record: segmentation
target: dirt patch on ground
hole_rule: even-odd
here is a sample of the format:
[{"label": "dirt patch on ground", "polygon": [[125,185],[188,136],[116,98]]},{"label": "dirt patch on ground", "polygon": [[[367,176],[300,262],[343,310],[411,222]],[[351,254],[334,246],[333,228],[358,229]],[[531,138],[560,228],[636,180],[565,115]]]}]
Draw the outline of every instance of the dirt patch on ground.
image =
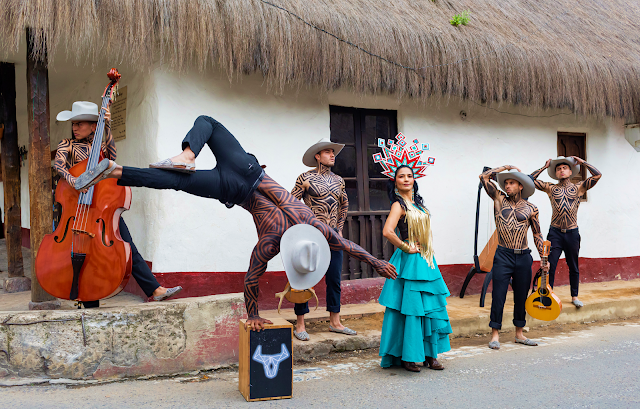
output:
[{"label": "dirt patch on ground", "polygon": [[[381,330],[384,314],[385,313],[382,312],[371,315],[369,315],[358,318],[345,319],[341,320],[344,326],[348,327],[356,331],[375,330]],[[329,329],[329,322],[328,321],[316,321],[305,323],[306,329],[309,334],[321,332],[327,332]]]}]

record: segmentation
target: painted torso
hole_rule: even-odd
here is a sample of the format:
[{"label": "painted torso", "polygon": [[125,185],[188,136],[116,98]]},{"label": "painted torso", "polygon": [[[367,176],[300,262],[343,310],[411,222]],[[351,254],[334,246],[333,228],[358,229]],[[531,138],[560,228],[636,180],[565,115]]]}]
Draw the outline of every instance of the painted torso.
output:
[{"label": "painted torso", "polygon": [[537,209],[536,206],[525,200],[521,200],[514,204],[505,195],[501,196],[500,205],[496,204],[494,211],[496,227],[498,234],[498,245],[512,249],[524,249],[528,248],[527,231],[530,225],[530,221],[531,217]]},{"label": "painted torso", "polygon": [[346,216],[346,209],[344,205],[344,200],[346,199],[345,184],[343,179],[334,173],[328,168],[321,165],[320,168],[311,170],[300,175],[297,180],[294,188],[291,193],[295,197],[299,199],[303,199],[305,204],[310,208],[318,219],[334,229],[341,230]]},{"label": "painted torso", "polygon": [[[87,138],[81,140],[71,139],[63,139],[58,145],[54,162],[54,168],[72,187],[75,182],[75,178],[69,173],[69,169],[79,163],[88,158],[90,153],[93,140],[93,134]],[[105,124],[105,129],[103,141],[101,145],[101,152],[103,157],[112,160],[116,160],[117,152],[115,142],[112,136],[109,124]]]},{"label": "painted torso", "polygon": [[578,227],[577,220],[578,209],[580,205],[579,189],[577,185],[570,182],[563,185],[551,185],[548,194],[551,203],[552,211],[552,215],[551,226],[561,229],[573,229]]}]

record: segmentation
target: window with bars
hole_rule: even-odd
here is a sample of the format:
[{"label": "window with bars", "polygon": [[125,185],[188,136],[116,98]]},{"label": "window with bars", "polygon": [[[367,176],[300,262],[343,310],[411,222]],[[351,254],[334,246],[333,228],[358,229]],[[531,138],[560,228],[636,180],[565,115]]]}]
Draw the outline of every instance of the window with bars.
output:
[{"label": "window with bars", "polygon": [[[387,178],[382,175],[379,168],[373,161],[372,155],[380,150],[377,145],[378,138],[391,139],[397,134],[397,111],[389,110],[375,110],[334,106],[330,106],[330,123],[331,141],[346,145],[337,158],[332,171],[344,178],[349,201],[349,210],[343,234],[348,239],[357,243],[375,257],[388,260],[394,248],[382,236],[382,229],[390,208],[387,192]],[[342,279],[354,279],[378,276],[370,266],[344,255]]]}]

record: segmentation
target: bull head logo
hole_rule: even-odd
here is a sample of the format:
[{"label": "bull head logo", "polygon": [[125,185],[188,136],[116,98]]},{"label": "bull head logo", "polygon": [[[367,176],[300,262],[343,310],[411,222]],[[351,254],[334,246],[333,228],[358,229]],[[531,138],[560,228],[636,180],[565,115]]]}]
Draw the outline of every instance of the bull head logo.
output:
[{"label": "bull head logo", "polygon": [[260,345],[257,346],[252,358],[253,360],[262,364],[264,369],[265,375],[268,379],[272,379],[276,377],[278,372],[280,362],[284,361],[290,356],[289,352],[284,343],[281,343],[281,351],[279,354],[269,355],[262,355],[262,346]]}]

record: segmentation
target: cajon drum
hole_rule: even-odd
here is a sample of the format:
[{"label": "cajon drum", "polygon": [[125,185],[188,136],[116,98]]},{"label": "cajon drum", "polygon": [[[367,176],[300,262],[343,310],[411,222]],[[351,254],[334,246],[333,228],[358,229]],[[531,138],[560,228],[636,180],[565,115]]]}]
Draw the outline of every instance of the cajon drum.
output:
[{"label": "cajon drum", "polygon": [[240,320],[239,327],[239,390],[247,401],[255,401],[291,398],[293,377],[292,370],[292,336],[293,328],[292,324],[281,318],[273,318],[273,324],[267,324],[262,331],[256,332],[245,328],[245,319]]}]

